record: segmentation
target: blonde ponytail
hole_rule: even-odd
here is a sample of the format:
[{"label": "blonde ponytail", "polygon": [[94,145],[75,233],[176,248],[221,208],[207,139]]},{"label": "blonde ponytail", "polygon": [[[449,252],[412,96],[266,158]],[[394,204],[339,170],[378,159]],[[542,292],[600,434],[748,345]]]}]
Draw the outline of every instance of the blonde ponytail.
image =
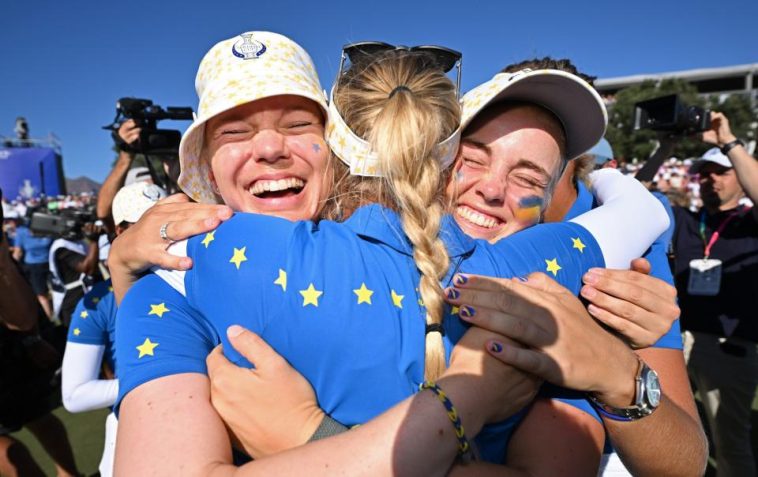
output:
[{"label": "blonde ponytail", "polygon": [[[413,258],[421,274],[419,293],[426,310],[426,326],[442,324],[444,303],[440,281],[449,269],[449,257],[445,246],[439,235],[441,222],[444,212],[443,199],[446,176],[435,154],[435,147],[456,130],[461,117],[454,86],[441,72],[428,67],[427,59],[422,55],[406,52],[389,52],[381,58],[360,67],[356,75],[343,79],[347,84],[339,86],[336,100],[346,122],[354,132],[368,140],[380,161],[384,183],[382,187],[373,187],[378,195],[373,198],[394,208],[400,215],[404,231],[413,246]],[[445,370],[445,351],[439,326],[432,326],[433,331],[426,333],[425,364],[425,379],[434,380]]]}]

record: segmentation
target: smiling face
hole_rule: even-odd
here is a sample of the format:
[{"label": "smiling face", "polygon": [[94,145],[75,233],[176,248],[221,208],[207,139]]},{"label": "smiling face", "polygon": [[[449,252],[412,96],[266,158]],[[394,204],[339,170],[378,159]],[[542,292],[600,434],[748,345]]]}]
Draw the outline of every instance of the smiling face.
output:
[{"label": "smiling face", "polygon": [[328,149],[324,141],[324,118],[322,110],[315,102],[299,96],[284,95],[266,98],[239,106],[212,118],[205,124],[204,155],[211,165],[210,179],[224,203],[236,211],[273,215],[293,220],[315,219],[329,191],[325,177],[327,167]]},{"label": "smiling face", "polygon": [[541,108],[527,105],[505,106],[498,105],[482,113],[464,132],[459,153],[451,179],[447,189],[448,197],[454,198],[454,217],[465,233],[473,237],[493,241],[516,232],[538,222],[551,186],[559,173],[562,160],[563,133],[556,119]]}]

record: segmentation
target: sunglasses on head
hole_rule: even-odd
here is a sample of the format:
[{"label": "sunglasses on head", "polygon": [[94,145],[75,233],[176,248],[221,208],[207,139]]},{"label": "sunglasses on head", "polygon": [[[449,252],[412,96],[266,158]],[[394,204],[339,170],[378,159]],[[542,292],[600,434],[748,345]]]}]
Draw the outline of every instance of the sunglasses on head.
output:
[{"label": "sunglasses on head", "polygon": [[456,92],[460,98],[460,83],[461,77],[462,55],[460,52],[440,46],[430,45],[416,46],[410,47],[402,45],[392,45],[384,42],[372,41],[365,41],[348,44],[343,47],[340,63],[338,79],[342,75],[344,65],[346,58],[352,64],[360,63],[376,55],[384,52],[397,50],[423,54],[429,59],[432,66],[438,68],[445,73],[450,72],[453,68],[457,68],[456,79]]}]

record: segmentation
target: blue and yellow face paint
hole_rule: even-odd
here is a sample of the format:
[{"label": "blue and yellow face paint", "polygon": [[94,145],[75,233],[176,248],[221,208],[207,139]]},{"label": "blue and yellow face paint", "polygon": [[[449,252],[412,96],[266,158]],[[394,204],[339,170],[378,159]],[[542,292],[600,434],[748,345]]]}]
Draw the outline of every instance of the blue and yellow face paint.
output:
[{"label": "blue and yellow face paint", "polygon": [[544,203],[544,199],[537,196],[529,196],[519,200],[518,207],[515,212],[516,219],[522,222],[534,223],[539,221]]}]

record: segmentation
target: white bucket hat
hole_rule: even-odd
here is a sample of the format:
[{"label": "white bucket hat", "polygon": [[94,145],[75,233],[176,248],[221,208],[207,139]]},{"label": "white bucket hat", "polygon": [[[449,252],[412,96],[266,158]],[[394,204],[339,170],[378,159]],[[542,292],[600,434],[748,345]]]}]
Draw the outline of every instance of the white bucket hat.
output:
[{"label": "white bucket hat", "polygon": [[197,202],[206,203],[218,203],[209,179],[209,165],[199,156],[203,146],[204,124],[211,118],[237,106],[257,100],[279,95],[295,95],[310,99],[319,104],[327,118],[328,112],[325,94],[321,87],[313,62],[305,50],[287,37],[271,32],[245,32],[236,37],[221,41],[211,48],[201,61],[195,81],[199,102],[196,118],[182,137],[179,153],[181,172],[178,183],[184,192]]},{"label": "white bucket hat", "polygon": [[490,105],[504,100],[534,103],[552,112],[562,123],[566,136],[566,150],[567,158],[572,159],[581,155],[597,144],[604,135],[608,119],[606,108],[602,99],[590,84],[577,76],[563,71],[550,69],[535,70],[525,69],[514,73],[499,73],[490,80],[469,91],[463,98],[462,123],[461,128],[465,129],[481,111]]},{"label": "white bucket hat", "polygon": [[166,192],[160,187],[154,184],[144,181],[139,181],[123,187],[118,191],[114,197],[112,205],[112,213],[115,225],[117,225],[123,222],[136,223],[145,211],[154,205],[159,200],[166,197]]}]

